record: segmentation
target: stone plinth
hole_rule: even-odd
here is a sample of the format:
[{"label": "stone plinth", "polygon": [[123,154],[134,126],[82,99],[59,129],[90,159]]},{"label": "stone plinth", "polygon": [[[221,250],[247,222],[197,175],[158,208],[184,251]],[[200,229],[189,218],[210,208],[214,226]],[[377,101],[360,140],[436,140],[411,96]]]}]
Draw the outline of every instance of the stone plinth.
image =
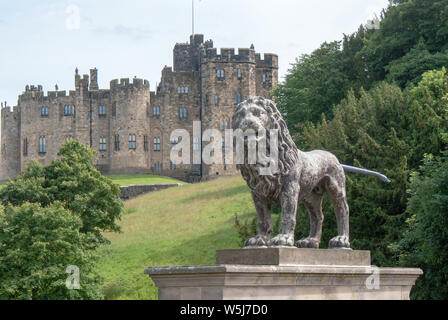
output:
[{"label": "stone plinth", "polygon": [[275,300],[279,299],[308,300],[408,300],[410,291],[416,280],[423,272],[419,269],[397,268],[378,268],[370,265],[370,252],[366,251],[277,248],[262,249],[226,250],[217,252],[217,266],[161,267],[149,268],[145,270],[159,288],[159,300]]},{"label": "stone plinth", "polygon": [[336,266],[340,265],[349,266],[370,266],[371,262],[370,251],[341,250],[311,249],[285,248],[268,248],[264,249],[225,250],[218,250],[216,253],[216,264],[249,265],[329,265]]}]

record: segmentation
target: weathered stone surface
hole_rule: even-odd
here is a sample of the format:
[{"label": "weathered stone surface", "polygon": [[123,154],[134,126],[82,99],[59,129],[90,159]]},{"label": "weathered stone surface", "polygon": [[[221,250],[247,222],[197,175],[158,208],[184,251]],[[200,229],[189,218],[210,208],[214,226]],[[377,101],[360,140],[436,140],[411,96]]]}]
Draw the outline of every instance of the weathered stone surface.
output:
[{"label": "weathered stone surface", "polygon": [[218,250],[216,253],[216,261],[217,265],[271,265],[321,265],[344,266],[371,266],[370,251],[344,250],[335,250],[292,248],[267,248],[265,249],[224,250]]},{"label": "weathered stone surface", "polygon": [[121,193],[121,199],[126,200],[128,200],[136,197],[140,195],[148,193],[162,190],[175,187],[180,187],[183,185],[181,184],[141,184],[139,185],[122,186],[120,187]]},{"label": "weathered stone surface", "polygon": [[[274,300],[278,299],[299,300],[408,300],[410,291],[416,280],[423,272],[419,269],[387,268],[378,268],[367,266],[285,266],[218,265],[217,266],[148,268],[145,271],[153,280],[159,289],[159,300]],[[378,288],[369,287],[369,277],[377,274]]]}]

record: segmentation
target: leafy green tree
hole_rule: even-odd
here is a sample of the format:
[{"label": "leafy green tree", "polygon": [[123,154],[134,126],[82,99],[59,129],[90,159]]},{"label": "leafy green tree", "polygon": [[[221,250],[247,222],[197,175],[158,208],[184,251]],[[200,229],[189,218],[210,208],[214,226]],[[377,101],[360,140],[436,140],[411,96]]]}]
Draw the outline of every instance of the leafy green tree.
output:
[{"label": "leafy green tree", "polygon": [[[407,161],[410,151],[410,146],[404,141],[407,134],[405,112],[407,105],[406,98],[401,89],[394,85],[383,83],[368,92],[361,90],[358,99],[352,91],[339,105],[334,108],[334,118],[330,121],[323,118],[321,124],[308,126],[304,131],[304,138],[310,149],[323,149],[334,153],[342,163],[379,171],[385,173],[392,180],[391,184],[387,184],[374,177],[351,174],[347,174],[347,194],[350,207],[351,236],[353,248],[371,250],[373,262],[378,265],[396,265],[391,253],[387,248],[390,243],[398,238],[400,227],[405,218],[406,198],[405,197],[408,173]],[[336,232],[333,210],[326,200],[324,229],[322,246],[326,246],[329,240]],[[306,230],[299,230],[302,236],[306,234]],[[307,229],[306,223],[298,226]]]},{"label": "leafy green tree", "polygon": [[298,145],[305,146],[302,135],[303,129],[309,122],[317,124],[320,120],[323,113],[328,121],[333,119],[333,106],[339,104],[351,89],[356,95],[361,88],[369,90],[381,81],[395,82],[403,88],[417,84],[421,79],[421,75],[426,71],[448,66],[448,6],[446,0],[393,0],[381,15],[380,28],[368,30],[362,25],[354,34],[344,35],[343,41],[326,42],[318,49],[308,55],[302,55],[293,65],[286,76],[285,82],[273,90],[273,95],[293,137]]},{"label": "leafy green tree", "polygon": [[425,274],[417,280],[411,296],[416,299],[427,299],[448,300],[448,151],[443,156],[437,157],[427,155],[419,171],[414,172],[411,177],[410,193],[411,197],[407,209],[411,216],[407,221],[407,227],[403,234],[403,238],[391,248],[399,252],[401,265],[409,267],[413,266],[422,268]]},{"label": "leafy green tree", "polygon": [[[416,87],[404,90],[395,85],[382,82],[369,91],[360,90],[358,97],[351,91],[343,101],[334,108],[334,118],[330,121],[323,117],[321,123],[307,126],[304,131],[304,139],[309,149],[322,149],[332,151],[342,163],[383,172],[392,180],[391,184],[385,184],[376,178],[351,174],[347,175],[347,192],[351,215],[351,234],[353,248],[371,250],[374,263],[380,265],[394,265],[399,261],[390,248],[390,244],[398,240],[405,227],[404,221],[409,217],[406,211],[410,172],[417,169],[425,153],[440,155],[441,150],[447,147],[448,137],[448,76],[445,69],[441,70],[426,72]],[[325,210],[330,220],[329,231],[324,230],[324,243],[335,231],[331,209],[327,206]],[[303,235],[305,229],[298,232]]]},{"label": "leafy green tree", "polygon": [[323,43],[320,48],[316,50],[310,55],[302,55],[300,59],[296,61],[286,77],[284,84],[279,85],[274,91],[274,96],[278,103],[280,110],[285,117],[288,127],[292,135],[300,139],[297,135],[306,122],[318,122],[322,113],[331,113],[331,108],[334,103],[340,101],[344,96],[344,91],[347,86],[347,81],[343,70],[343,66],[340,42]]},{"label": "leafy green tree", "polygon": [[8,183],[0,192],[0,198],[5,206],[19,206],[27,202],[38,203],[44,207],[48,206],[57,201],[61,202],[65,209],[81,219],[82,224],[80,231],[84,233],[93,235],[90,247],[95,248],[101,243],[108,243],[102,234],[103,231],[120,231],[116,222],[120,217],[123,204],[119,197],[120,193],[120,188],[109,179],[105,177],[94,167],[92,150],[77,140],[72,139],[62,145],[58,154],[61,159],[53,161],[48,167],[42,167],[38,162],[31,162],[22,174]]},{"label": "leafy green tree", "polygon": [[442,52],[438,52],[433,54],[428,51],[422,39],[412,50],[404,56],[391,62],[385,69],[387,72],[387,80],[391,82],[396,82],[400,87],[404,88],[411,85],[415,85],[422,80],[422,73],[435,69],[439,69],[445,66],[448,66],[448,51]]},{"label": "leafy green tree", "polygon": [[448,146],[448,75],[445,68],[440,70],[429,71],[422,75],[422,79],[416,87],[411,89],[409,93],[409,106],[406,111],[409,125],[408,136],[409,143],[413,149],[410,164],[413,169],[417,169],[421,162],[421,160],[426,153],[430,154],[437,155]]},{"label": "leafy green tree", "polygon": [[[373,81],[381,81],[386,78],[388,67],[393,61],[400,59],[405,56],[422,41],[431,55],[440,52],[445,52],[448,48],[448,6],[446,0],[417,0],[397,1],[391,0],[388,9],[384,11],[379,30],[375,30],[367,39],[364,47],[359,54],[363,58],[366,63],[366,67]],[[433,66],[433,69],[439,66]]]},{"label": "leafy green tree", "polygon": [[[4,210],[0,206],[0,299],[42,300],[77,299],[98,299],[102,297],[99,288],[100,277],[94,272],[95,254],[90,250],[85,250],[91,240],[89,236],[80,232],[82,223],[79,217],[72,215],[68,210],[64,209],[61,203],[57,202],[45,208],[37,204],[26,203],[20,207],[9,206]],[[79,268],[79,282],[80,288],[69,290],[66,285],[66,280],[70,274],[66,273],[67,266],[75,266]]]}]

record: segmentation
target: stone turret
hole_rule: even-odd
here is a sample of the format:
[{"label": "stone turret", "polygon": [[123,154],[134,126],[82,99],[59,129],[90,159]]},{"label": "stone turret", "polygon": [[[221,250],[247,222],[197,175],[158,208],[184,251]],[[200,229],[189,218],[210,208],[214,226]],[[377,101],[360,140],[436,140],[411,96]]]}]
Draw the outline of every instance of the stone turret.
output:
[{"label": "stone turret", "polygon": [[94,69],[90,69],[90,90],[97,90],[99,89],[98,82],[98,71],[95,67]]}]

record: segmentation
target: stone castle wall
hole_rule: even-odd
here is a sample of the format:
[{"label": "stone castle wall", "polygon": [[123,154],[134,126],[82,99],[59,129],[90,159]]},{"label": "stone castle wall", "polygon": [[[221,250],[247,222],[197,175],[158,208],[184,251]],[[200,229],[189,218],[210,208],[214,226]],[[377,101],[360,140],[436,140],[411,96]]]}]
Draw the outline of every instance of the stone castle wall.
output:
[{"label": "stone castle wall", "polygon": [[[175,177],[184,180],[189,177],[197,181],[201,166],[183,165],[173,165],[170,160],[172,144],[170,134],[176,129],[185,129],[190,133],[191,157],[193,157],[193,122],[202,120],[202,130],[214,128],[222,132],[223,122],[230,128],[232,115],[236,103],[252,95],[270,96],[270,90],[278,83],[278,56],[266,53],[263,59],[253,48],[236,50],[224,48],[218,53],[211,40],[205,41],[203,35],[191,35],[189,43],[176,44],[173,50],[173,68],[165,67],[162,71],[161,81],[155,91],[150,91],[149,81],[136,78],[111,80],[109,89],[98,89],[98,69],[90,69],[90,75],[81,76],[75,71],[75,91],[49,91],[46,95],[41,86],[26,86],[25,91],[19,96],[18,105],[12,112],[7,108],[2,109],[1,161],[0,180],[18,175],[33,158],[46,166],[56,158],[60,145],[70,138],[75,138],[99,152],[95,157],[95,164],[103,173],[152,173]],[[235,165],[203,164],[201,180],[224,175],[233,175],[237,173]],[[46,153],[39,152],[39,137],[46,137]],[[129,136],[135,136],[136,150],[129,148]],[[100,139],[106,139],[105,150],[100,150]],[[66,114],[66,105],[74,107],[74,112]],[[187,109],[186,117],[180,116],[179,108]],[[98,106],[105,106],[105,114],[100,114]],[[224,72],[223,78],[216,75],[219,69]],[[47,108],[48,114],[41,113],[43,105]],[[160,141],[160,148],[155,148],[154,141]],[[158,107],[159,113],[154,115],[153,107]],[[119,136],[119,147],[115,142]]]}]

